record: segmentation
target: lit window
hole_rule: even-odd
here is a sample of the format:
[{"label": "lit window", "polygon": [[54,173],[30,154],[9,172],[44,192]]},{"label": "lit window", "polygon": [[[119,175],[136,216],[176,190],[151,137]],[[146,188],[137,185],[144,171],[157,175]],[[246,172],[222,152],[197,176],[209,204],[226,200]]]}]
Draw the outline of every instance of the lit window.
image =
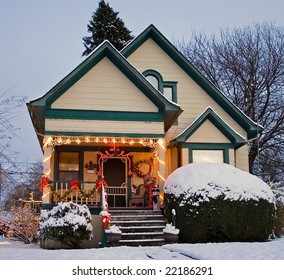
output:
[{"label": "lit window", "polygon": [[78,179],[79,173],[79,153],[73,152],[60,152],[59,155],[59,180],[62,181],[70,181]]},{"label": "lit window", "polygon": [[192,153],[192,158],[193,156],[192,162],[197,163],[223,163],[224,161],[224,151],[222,150],[193,150]]}]

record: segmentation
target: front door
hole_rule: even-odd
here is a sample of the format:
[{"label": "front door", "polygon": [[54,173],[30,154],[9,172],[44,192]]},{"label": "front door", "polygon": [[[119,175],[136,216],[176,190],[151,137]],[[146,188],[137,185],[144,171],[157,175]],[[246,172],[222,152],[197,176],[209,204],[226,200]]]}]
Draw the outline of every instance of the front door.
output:
[{"label": "front door", "polygon": [[127,162],[124,157],[110,158],[107,157],[103,159],[102,173],[108,185],[108,207],[127,207]]}]

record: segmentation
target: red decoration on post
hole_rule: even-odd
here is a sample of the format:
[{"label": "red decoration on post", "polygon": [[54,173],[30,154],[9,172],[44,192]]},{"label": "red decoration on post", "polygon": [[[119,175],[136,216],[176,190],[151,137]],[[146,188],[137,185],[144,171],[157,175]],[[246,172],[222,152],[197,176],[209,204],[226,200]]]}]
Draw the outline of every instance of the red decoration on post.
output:
[{"label": "red decoration on post", "polygon": [[75,180],[71,182],[71,191],[75,190],[78,191],[79,191],[79,180]]},{"label": "red decoration on post", "polygon": [[108,228],[109,226],[109,225],[111,218],[111,214],[110,216],[109,212],[105,211],[101,211],[100,214],[100,216],[102,220],[102,224],[104,229]]},{"label": "red decoration on post", "polygon": [[103,184],[104,186],[107,190],[107,183],[104,178],[100,178],[102,179],[98,179],[96,182],[96,189],[97,191],[101,189]]},{"label": "red decoration on post", "polygon": [[44,187],[49,185],[51,181],[50,180],[46,175],[44,175],[41,177],[40,188],[39,186],[40,191],[43,191]]}]

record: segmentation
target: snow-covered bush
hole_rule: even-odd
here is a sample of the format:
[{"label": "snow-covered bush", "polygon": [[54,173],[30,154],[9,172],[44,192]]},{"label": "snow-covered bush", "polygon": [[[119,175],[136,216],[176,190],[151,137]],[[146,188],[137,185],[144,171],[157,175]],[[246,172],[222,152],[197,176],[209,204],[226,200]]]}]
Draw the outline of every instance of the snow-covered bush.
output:
[{"label": "snow-covered bush", "polygon": [[90,212],[86,205],[79,205],[75,203],[71,202],[65,203],[59,203],[59,204],[51,210],[42,210],[40,217],[40,238],[44,240],[47,239],[59,241],[73,248],[80,248],[81,242],[84,240],[90,240],[93,238],[92,231],[92,226],[91,222],[92,220]]},{"label": "snow-covered bush", "polygon": [[278,237],[284,236],[284,187],[283,182],[277,182],[275,183],[270,183],[270,186],[275,196],[276,204],[276,209],[277,207],[276,214],[275,228],[274,230],[275,236]]},{"label": "snow-covered bush", "polygon": [[176,209],[176,227],[180,229],[180,241],[185,242],[213,242],[236,241],[266,241],[273,230],[275,215],[274,195],[268,185],[255,176],[227,164],[203,163],[198,164],[196,163],[184,166],[174,171],[167,179],[164,185],[165,199],[165,212],[169,221],[171,221],[171,213],[172,209]]}]

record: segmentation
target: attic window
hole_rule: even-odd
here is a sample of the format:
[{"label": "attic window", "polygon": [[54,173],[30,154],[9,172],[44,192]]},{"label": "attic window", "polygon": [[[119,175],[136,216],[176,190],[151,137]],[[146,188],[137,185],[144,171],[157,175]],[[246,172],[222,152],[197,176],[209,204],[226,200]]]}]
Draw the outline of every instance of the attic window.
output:
[{"label": "attic window", "polygon": [[172,102],[177,102],[177,82],[174,82],[164,81],[161,75],[157,71],[153,70],[147,70],[143,72],[143,74],[147,80],[169,100],[174,101]]},{"label": "attic window", "polygon": [[145,77],[147,78],[146,79],[158,90],[159,90],[159,83],[158,79],[154,76],[153,75],[149,75]]}]

